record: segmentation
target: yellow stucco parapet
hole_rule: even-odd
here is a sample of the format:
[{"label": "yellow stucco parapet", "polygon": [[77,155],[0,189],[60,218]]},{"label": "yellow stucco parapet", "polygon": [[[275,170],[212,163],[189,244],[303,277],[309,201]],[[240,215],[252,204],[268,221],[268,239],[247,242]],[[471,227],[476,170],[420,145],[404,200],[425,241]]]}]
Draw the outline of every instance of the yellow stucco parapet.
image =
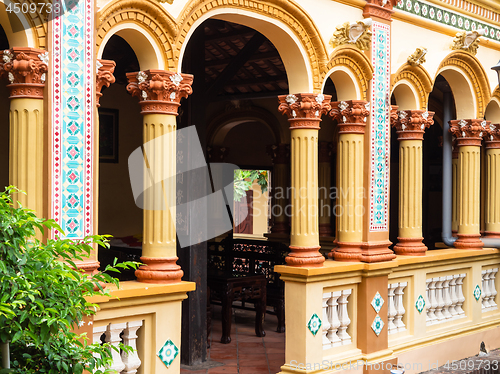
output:
[{"label": "yellow stucco parapet", "polygon": [[390,273],[397,270],[406,270],[413,268],[435,267],[437,265],[451,265],[463,262],[477,262],[477,261],[500,257],[500,249],[489,248],[485,248],[481,250],[447,249],[427,251],[424,256],[399,256],[394,260],[388,262],[376,263],[366,263],[342,262],[330,260],[325,261],[323,267],[315,268],[311,267],[307,268],[301,268],[282,265],[275,266],[274,270],[281,274],[281,280],[300,282],[312,282],[349,277],[358,275],[369,276],[376,276]]},{"label": "yellow stucco parapet", "polygon": [[120,287],[118,288],[114,285],[108,285],[107,289],[109,290],[110,294],[109,296],[97,296],[88,298],[87,301],[93,303],[105,303],[111,300],[116,299],[124,300],[122,299],[150,296],[155,296],[178,295],[174,298],[178,297],[185,298],[186,293],[195,290],[196,284],[192,282],[183,281],[179,283],[171,284],[156,284],[144,283],[136,281],[125,281],[120,283]]}]

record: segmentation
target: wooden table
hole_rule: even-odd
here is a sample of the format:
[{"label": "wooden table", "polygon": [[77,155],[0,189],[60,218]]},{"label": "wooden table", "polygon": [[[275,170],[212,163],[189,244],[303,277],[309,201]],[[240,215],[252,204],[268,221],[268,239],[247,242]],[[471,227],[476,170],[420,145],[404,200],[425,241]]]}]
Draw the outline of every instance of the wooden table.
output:
[{"label": "wooden table", "polygon": [[260,337],[265,336],[265,332],[263,329],[263,322],[266,310],[266,291],[267,281],[264,275],[243,276],[239,277],[222,273],[208,273],[208,285],[210,289],[210,298],[220,300],[222,304],[222,332],[221,343],[226,344],[231,342],[232,305],[234,301],[253,301],[256,310],[255,325],[255,334]]}]

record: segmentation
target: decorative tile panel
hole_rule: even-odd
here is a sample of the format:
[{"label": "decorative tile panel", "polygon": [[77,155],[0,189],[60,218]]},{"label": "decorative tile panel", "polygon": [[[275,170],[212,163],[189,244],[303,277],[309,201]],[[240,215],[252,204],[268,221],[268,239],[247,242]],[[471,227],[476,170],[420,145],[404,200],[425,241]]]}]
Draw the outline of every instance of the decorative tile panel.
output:
[{"label": "decorative tile panel", "polygon": [[377,336],[379,336],[382,331],[384,326],[384,322],[382,320],[379,315],[377,315],[374,320],[371,326],[372,330],[374,331]]},{"label": "decorative tile panel", "polygon": [[52,74],[52,127],[51,131],[52,143],[52,171],[51,216],[61,227],[68,238],[77,239],[93,234],[93,148],[93,122],[95,106],[93,88],[95,84],[94,41],[94,0],[67,1],[55,0],[53,21],[51,70]]},{"label": "decorative tile panel", "polygon": [[394,9],[409,13],[433,21],[465,31],[474,31],[480,28],[485,29],[486,33],[482,36],[496,41],[500,41],[500,28],[496,26],[464,16],[457,12],[419,0],[399,0]]},{"label": "decorative tile panel", "polygon": [[377,22],[373,22],[372,31],[372,62],[374,69],[374,74],[371,83],[372,96],[371,109],[371,130],[370,134],[371,164],[370,203],[370,231],[388,231],[388,200],[390,149],[390,122],[389,118],[390,112],[389,98],[390,92],[390,26]]},{"label": "decorative tile panel", "polygon": [[425,306],[425,300],[422,295],[419,295],[419,296],[416,301],[415,306],[416,308],[419,313],[423,313],[422,312]]},{"label": "decorative tile panel", "polygon": [[480,299],[482,292],[480,287],[478,286],[480,285],[476,285],[476,286],[473,293],[476,300],[477,302]]},{"label": "decorative tile panel", "polygon": [[307,326],[311,333],[315,336],[320,329],[322,324],[322,322],[321,320],[315,312],[311,317],[309,321]]},{"label": "decorative tile panel", "polygon": [[373,307],[377,314],[378,313],[379,313],[383,304],[384,304],[384,301],[382,297],[378,291],[371,302],[372,307]]},{"label": "decorative tile panel", "polygon": [[168,368],[172,363],[178,354],[180,352],[178,348],[169,338],[163,346],[158,353],[158,356],[160,359],[166,366]]}]

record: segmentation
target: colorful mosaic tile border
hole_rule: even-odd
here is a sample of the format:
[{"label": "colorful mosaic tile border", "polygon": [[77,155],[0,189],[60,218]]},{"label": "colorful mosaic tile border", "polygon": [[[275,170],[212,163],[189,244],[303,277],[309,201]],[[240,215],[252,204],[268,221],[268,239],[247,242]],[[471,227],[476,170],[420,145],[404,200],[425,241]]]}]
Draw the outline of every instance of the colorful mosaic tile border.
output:
[{"label": "colorful mosaic tile border", "polygon": [[374,75],[371,83],[372,87],[371,118],[371,173],[370,196],[370,231],[388,231],[388,200],[390,149],[390,122],[389,118],[390,108],[389,102],[390,86],[390,26],[378,22],[374,22],[372,28],[372,62],[374,69]]},{"label": "colorful mosaic tile border", "polygon": [[52,194],[51,216],[61,227],[68,238],[77,239],[92,234],[93,208],[92,204],[93,188],[93,118],[95,103],[93,92],[95,77],[93,32],[94,28],[94,0],[83,0],[70,2],[57,0],[54,6],[55,11],[52,40],[53,54],[51,59],[52,83]]},{"label": "colorful mosaic tile border", "polygon": [[418,0],[399,0],[395,9],[410,13],[421,17],[466,31],[474,31],[480,28],[485,29],[486,32],[484,37],[500,42],[500,28],[462,15],[456,12]]}]

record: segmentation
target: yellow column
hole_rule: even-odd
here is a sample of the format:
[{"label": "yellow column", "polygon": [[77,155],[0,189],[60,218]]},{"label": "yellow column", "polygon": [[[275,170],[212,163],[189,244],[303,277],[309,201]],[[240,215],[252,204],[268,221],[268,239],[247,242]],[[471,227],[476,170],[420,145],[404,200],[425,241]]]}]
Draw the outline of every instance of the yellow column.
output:
[{"label": "yellow column", "polygon": [[145,182],[151,176],[154,181],[159,182],[144,191],[144,211],[142,255],[141,260],[145,265],[140,267],[135,273],[138,280],[142,282],[153,283],[180,283],[183,272],[175,262],[179,259],[176,255],[175,200],[176,150],[176,117],[181,98],[186,97],[193,91],[191,87],[193,76],[160,70],[148,70],[142,72],[126,74],[129,81],[127,89],[132,95],[139,97],[143,116],[143,133],[145,148],[145,159],[147,167],[145,171]]},{"label": "yellow column", "polygon": [[364,135],[366,124],[366,119],[369,114],[369,102],[358,100],[351,100],[332,103],[332,108],[330,115],[337,120],[339,128],[337,150],[337,203],[334,213],[337,218],[338,230],[337,247],[328,255],[339,261],[362,261],[363,222],[364,210],[363,201],[364,197],[363,180]]},{"label": "yellow column", "polygon": [[485,237],[500,238],[500,124],[490,124],[489,129],[488,139],[485,143],[486,149],[486,181],[485,212]]},{"label": "yellow column", "polygon": [[458,181],[457,186],[458,239],[454,243],[455,248],[472,249],[480,249],[484,246],[480,238],[480,149],[482,137],[487,135],[487,121],[483,121],[478,119],[471,119],[469,120],[456,120],[450,121],[450,132],[456,136],[459,149],[457,176]]},{"label": "yellow column", "polygon": [[332,233],[331,226],[331,200],[330,196],[331,188],[331,160],[332,144],[329,142],[319,142],[319,164],[318,173],[319,195],[319,237],[330,237]]},{"label": "yellow column", "polygon": [[457,144],[456,139],[454,139],[452,147],[453,151],[452,152],[452,232],[453,236],[456,236],[458,229],[457,200],[458,172],[458,157],[459,151],[458,153],[459,148]]},{"label": "yellow column", "polygon": [[398,241],[393,250],[399,255],[424,255],[428,248],[423,244],[422,229],[422,182],[423,156],[422,145],[425,128],[429,127],[434,123],[433,118],[434,113],[421,110],[407,110],[398,112],[398,120],[391,124],[397,129],[399,144],[399,215],[398,226],[399,230]]},{"label": "yellow column", "polygon": [[330,108],[330,96],[321,94],[293,94],[279,97],[280,104],[279,111],[287,115],[290,123],[291,139],[291,213],[291,226],[290,247],[291,253],[285,258],[288,265],[301,267],[322,266],[325,259],[319,252],[318,190],[318,130],[320,129],[321,115],[327,113]]},{"label": "yellow column", "polygon": [[290,146],[287,144],[278,144],[276,145],[272,145],[267,148],[268,153],[272,158],[273,167],[272,174],[272,200],[271,212],[273,219],[273,224],[271,228],[271,233],[276,234],[288,234],[290,230],[287,212],[288,199],[287,190],[289,183]]},{"label": "yellow column", "polygon": [[48,68],[48,53],[40,49],[19,47],[3,51],[0,66],[0,76],[7,78],[10,83],[8,87],[10,91],[10,111],[9,115],[10,129],[9,176],[9,183],[26,192],[26,195],[22,194],[17,195],[16,198],[22,206],[34,210],[39,217],[44,217],[46,213],[44,209],[44,168],[46,172],[44,161],[44,118],[43,114],[45,81]]}]

